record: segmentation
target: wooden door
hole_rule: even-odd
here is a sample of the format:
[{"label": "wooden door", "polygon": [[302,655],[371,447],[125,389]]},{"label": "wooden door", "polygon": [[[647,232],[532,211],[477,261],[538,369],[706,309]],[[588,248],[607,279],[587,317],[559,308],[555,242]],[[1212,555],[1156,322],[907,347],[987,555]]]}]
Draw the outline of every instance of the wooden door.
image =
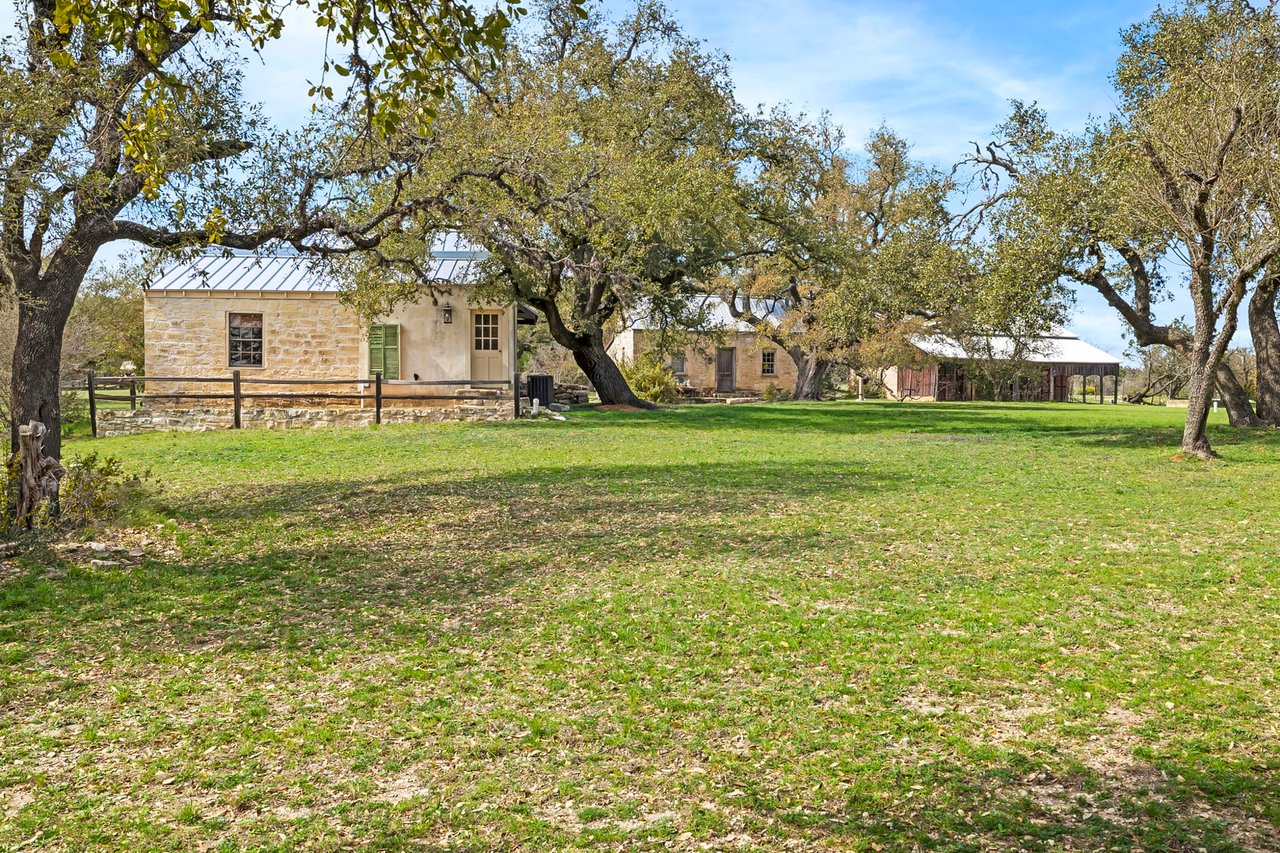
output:
[{"label": "wooden door", "polygon": [[500,381],[504,379],[503,351],[504,351],[501,318],[501,312],[485,311],[477,311],[472,313],[471,356],[471,379],[478,381]]},{"label": "wooden door", "polygon": [[732,392],[736,387],[736,350],[732,348],[718,348],[716,356],[716,391],[722,393]]},{"label": "wooden door", "polygon": [[1053,377],[1053,387],[1052,400],[1055,402],[1066,402],[1068,397],[1068,387],[1069,377],[1062,375],[1057,375]]}]

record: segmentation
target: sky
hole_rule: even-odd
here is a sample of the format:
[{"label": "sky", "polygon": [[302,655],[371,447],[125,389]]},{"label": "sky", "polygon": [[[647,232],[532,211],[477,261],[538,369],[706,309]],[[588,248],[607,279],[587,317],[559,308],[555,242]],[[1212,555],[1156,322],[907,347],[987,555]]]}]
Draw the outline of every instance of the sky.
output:
[{"label": "sky", "polygon": [[[1009,110],[1009,100],[1035,101],[1046,110],[1053,126],[1076,130],[1113,108],[1109,77],[1121,48],[1120,31],[1149,14],[1156,4],[1147,0],[1025,0],[878,2],[847,0],[766,0],[735,4],[724,0],[671,0],[672,8],[690,32],[730,54],[739,99],[749,105],[787,102],[811,112],[828,110],[854,146],[883,123],[911,141],[915,155],[946,169],[962,157],[975,141],[985,141]],[[1079,290],[1069,326],[1090,342],[1122,357],[1126,348],[1124,320],[1092,290]],[[1175,303],[1167,307],[1171,316],[1191,311]]]}]

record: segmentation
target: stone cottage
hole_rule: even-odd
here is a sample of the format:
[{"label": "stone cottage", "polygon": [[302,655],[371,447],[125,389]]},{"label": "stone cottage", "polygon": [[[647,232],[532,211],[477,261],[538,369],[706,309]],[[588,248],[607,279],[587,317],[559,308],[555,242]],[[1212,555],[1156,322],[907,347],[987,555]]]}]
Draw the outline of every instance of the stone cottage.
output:
[{"label": "stone cottage", "polygon": [[[166,271],[147,288],[144,298],[146,380],[141,383],[143,405],[137,412],[101,412],[106,434],[151,428],[211,428],[227,420],[229,385],[201,380],[241,377],[245,425],[309,425],[364,422],[373,418],[372,397],[375,373],[381,372],[384,420],[498,419],[514,417],[513,379],[516,323],[534,321],[532,312],[512,304],[492,304],[473,297],[479,254],[471,249],[434,250],[429,273],[447,289],[434,297],[427,292],[367,326],[339,299],[340,283],[311,260],[291,252],[269,254],[211,251]],[[272,394],[313,394],[308,398],[270,398]],[[218,400],[191,399],[191,394],[222,395]],[[402,398],[427,395],[453,399],[411,400]]]},{"label": "stone cottage", "polygon": [[[748,323],[733,318],[724,302],[709,299],[698,306],[705,319],[703,332],[694,333],[691,343],[682,351],[664,357],[678,381],[691,392],[707,396],[746,392],[761,393],[771,384],[789,393],[794,393],[798,372],[795,364],[783,349]],[[643,319],[628,321],[626,328],[614,335],[608,347],[609,354],[618,362],[637,360],[652,352],[659,338],[659,332]],[[763,305],[752,307],[769,322],[776,322],[776,314]]]}]

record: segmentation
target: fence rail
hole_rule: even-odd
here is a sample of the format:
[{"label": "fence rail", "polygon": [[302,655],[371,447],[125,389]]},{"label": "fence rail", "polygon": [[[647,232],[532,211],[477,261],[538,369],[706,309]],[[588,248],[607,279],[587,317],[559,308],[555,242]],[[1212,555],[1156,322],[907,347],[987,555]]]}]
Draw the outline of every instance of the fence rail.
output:
[{"label": "fence rail", "polygon": [[[396,380],[389,394],[381,372],[376,370],[371,378],[319,379],[280,379],[242,375],[240,370],[233,370],[231,376],[97,376],[94,371],[86,371],[86,385],[92,435],[98,437],[97,406],[99,402],[129,402],[131,411],[147,400],[230,400],[233,408],[233,428],[240,429],[242,404],[245,400],[265,399],[280,400],[333,400],[373,402],[376,425],[381,423],[384,402],[486,400],[494,399],[492,394],[470,393],[437,394],[425,393],[402,393],[399,389],[421,387],[460,387],[478,389],[511,389],[515,415],[519,415],[520,398],[518,376],[505,380],[448,379],[444,380]],[[245,391],[243,386],[354,386],[361,388],[372,385],[372,392],[308,391]],[[154,392],[146,389],[148,385],[161,385],[174,383],[231,385],[229,392]]]}]

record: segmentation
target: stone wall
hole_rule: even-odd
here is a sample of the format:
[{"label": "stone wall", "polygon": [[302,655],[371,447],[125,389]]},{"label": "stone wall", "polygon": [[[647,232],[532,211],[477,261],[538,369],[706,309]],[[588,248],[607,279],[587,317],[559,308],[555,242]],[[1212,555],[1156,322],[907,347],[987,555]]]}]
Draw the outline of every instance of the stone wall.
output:
[{"label": "stone wall", "polygon": [[[717,348],[731,348],[735,350],[735,389],[762,393],[771,383],[793,394],[798,377],[798,368],[785,350],[754,332],[730,331],[717,336],[709,334],[695,336],[694,345],[685,350],[684,357],[685,372],[677,376],[687,387],[709,393],[716,387],[715,362]],[[617,361],[630,361],[643,356],[652,349],[656,335],[648,330],[629,329],[617,334],[607,349]],[[774,352],[775,374],[764,375],[761,353],[766,350]]]},{"label": "stone wall", "polygon": [[[333,293],[314,293],[152,292],[145,297],[145,363],[148,376],[231,377],[228,349],[228,314],[235,312],[262,313],[264,328],[264,365],[260,368],[240,368],[244,379],[352,379],[353,386],[295,386],[287,389],[280,387],[245,386],[246,393],[274,390],[354,392],[354,383],[363,376],[361,366],[364,339],[356,313],[340,303]],[[155,394],[190,392],[205,393],[230,393],[228,384],[158,383],[146,390]]]},{"label": "stone wall", "polygon": [[[209,431],[233,428],[233,412],[228,406],[99,411],[97,415],[99,437],[105,437],[137,434],[156,431]],[[352,427],[374,425],[374,408],[256,408],[244,407],[241,416],[242,427],[248,429]],[[506,421],[514,418],[513,400],[505,399],[460,401],[446,406],[420,407],[383,407],[382,414],[383,424],[464,421]]]},{"label": "stone wall", "polygon": [[[144,299],[145,361],[148,376],[231,378],[228,348],[228,315],[232,313],[260,313],[263,317],[263,367],[240,367],[246,393],[305,390],[355,394],[357,383],[370,381],[367,339],[356,313],[330,292],[203,291],[150,291]],[[509,380],[515,335],[514,307],[473,304],[460,286],[434,304],[427,296],[399,305],[394,312],[377,322],[400,324],[400,381],[468,379],[472,377],[473,314],[477,309],[500,314],[498,380]],[[157,383],[147,390],[157,395],[168,393],[228,393],[227,383]],[[265,386],[250,382],[255,379],[334,380],[351,378],[350,386]],[[443,323],[443,303],[451,305],[452,323]],[[386,379],[383,386],[389,394],[397,383]]]}]

